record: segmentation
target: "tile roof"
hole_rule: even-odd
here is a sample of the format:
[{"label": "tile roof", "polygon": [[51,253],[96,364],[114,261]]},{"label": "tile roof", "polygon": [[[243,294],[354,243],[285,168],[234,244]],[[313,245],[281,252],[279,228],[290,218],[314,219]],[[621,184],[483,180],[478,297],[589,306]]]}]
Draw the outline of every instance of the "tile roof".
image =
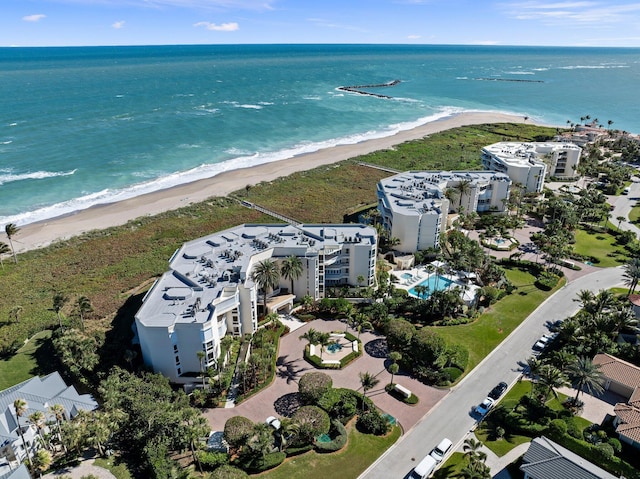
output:
[{"label": "tile roof", "polygon": [[538,437],[533,440],[523,458],[523,463],[520,468],[524,472],[532,479],[618,479],[617,477],[596,466],[585,459],[544,437]]},{"label": "tile roof", "polygon": [[640,294],[632,294],[628,296],[628,298],[631,303],[636,306],[640,306]]},{"label": "tile roof", "polygon": [[614,409],[614,412],[618,419],[618,424],[616,428],[616,433],[623,435],[636,442],[640,442],[640,409],[630,405],[621,403],[617,403]]},{"label": "tile roof", "polygon": [[631,388],[635,388],[640,386],[640,368],[632,364],[608,354],[601,354],[596,355],[593,360],[593,363],[600,366],[600,370],[606,378],[610,379]]}]

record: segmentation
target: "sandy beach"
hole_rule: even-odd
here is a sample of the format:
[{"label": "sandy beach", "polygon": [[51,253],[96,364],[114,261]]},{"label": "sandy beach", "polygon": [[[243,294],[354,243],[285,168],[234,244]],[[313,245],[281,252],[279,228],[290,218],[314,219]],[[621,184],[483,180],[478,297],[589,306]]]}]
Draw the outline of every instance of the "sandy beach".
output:
[{"label": "sandy beach", "polygon": [[72,237],[90,231],[124,224],[135,218],[152,215],[202,201],[214,196],[225,196],[232,192],[263,181],[268,181],[300,171],[338,162],[375,151],[389,148],[407,141],[421,138],[430,134],[461,126],[476,124],[514,122],[525,122],[524,117],[490,112],[470,112],[459,114],[422,125],[413,129],[400,132],[392,136],[369,140],[351,145],[341,145],[298,156],[288,159],[222,173],[213,177],[135,197],[124,201],[97,206],[76,212],[77,213],[23,226],[13,240],[17,253],[46,246],[54,242]]}]

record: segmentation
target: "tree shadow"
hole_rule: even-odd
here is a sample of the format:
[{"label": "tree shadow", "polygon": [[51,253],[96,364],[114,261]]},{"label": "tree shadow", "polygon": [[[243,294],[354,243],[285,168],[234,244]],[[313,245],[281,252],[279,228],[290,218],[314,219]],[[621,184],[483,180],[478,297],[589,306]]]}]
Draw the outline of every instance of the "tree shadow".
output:
[{"label": "tree shadow", "polygon": [[381,339],[375,339],[368,342],[364,345],[364,349],[371,357],[381,359],[388,357],[389,352],[386,341],[386,339],[379,338]]},{"label": "tree shadow", "polygon": [[293,382],[297,383],[302,373],[311,369],[306,362],[302,362],[303,366],[295,365],[301,359],[287,360],[287,356],[279,356],[276,362],[277,369],[276,373],[278,377],[286,380],[287,384]]},{"label": "tree shadow", "polygon": [[292,393],[289,393],[282,396],[274,401],[274,408],[276,412],[280,415],[284,417],[291,417],[302,405],[300,401],[299,394],[296,392]]},{"label": "tree shadow", "polygon": [[56,371],[57,370],[58,362],[55,358],[57,357],[53,345],[51,337],[39,338],[35,340],[35,345],[36,347],[32,355],[36,363],[35,367],[31,369],[30,374],[34,375],[46,375]]},{"label": "tree shadow", "polygon": [[[136,312],[140,309],[146,291],[144,292],[130,296],[118,310],[111,324],[111,328],[106,332],[104,344],[98,351],[100,359],[99,366],[100,372],[108,372],[113,366],[119,366],[125,369],[138,368],[142,363],[142,358],[139,346],[132,344],[133,334],[132,325],[133,325]],[[133,361],[129,364],[126,359],[126,350],[131,350],[137,353]]]}]

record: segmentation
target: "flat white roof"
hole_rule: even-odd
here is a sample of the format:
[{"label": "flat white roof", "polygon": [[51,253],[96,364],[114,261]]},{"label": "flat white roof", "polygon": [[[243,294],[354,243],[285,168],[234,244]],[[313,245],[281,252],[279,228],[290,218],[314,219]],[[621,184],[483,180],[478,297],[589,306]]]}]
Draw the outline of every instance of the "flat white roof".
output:
[{"label": "flat white roof", "polygon": [[376,230],[372,227],[359,224],[321,225],[257,224],[245,224],[185,243],[172,257],[169,264],[170,270],[163,274],[148,293],[136,317],[145,326],[168,327],[177,323],[207,322],[212,311],[205,307],[233,296],[239,284],[244,283],[248,288],[253,285],[248,273],[254,256],[263,253],[265,257],[284,257],[294,254],[298,256],[316,256],[318,251],[348,243],[365,243],[371,246],[376,245]]}]

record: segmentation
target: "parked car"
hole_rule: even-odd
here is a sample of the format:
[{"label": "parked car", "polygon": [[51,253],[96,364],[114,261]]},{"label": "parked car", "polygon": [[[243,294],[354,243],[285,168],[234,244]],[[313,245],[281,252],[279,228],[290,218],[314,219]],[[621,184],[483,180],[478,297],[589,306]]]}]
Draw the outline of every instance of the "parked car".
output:
[{"label": "parked car", "polygon": [[497,385],[489,392],[488,397],[494,400],[496,400],[504,394],[508,387],[507,383],[503,382],[501,382]]},{"label": "parked car", "polygon": [[430,455],[426,455],[420,462],[413,470],[411,474],[411,479],[425,479],[430,476],[438,464],[435,458]]},{"label": "parked car", "polygon": [[475,411],[479,416],[484,417],[495,403],[495,400],[490,397],[486,397],[483,401],[482,403],[475,407]]},{"label": "parked car", "polygon": [[452,446],[452,441],[447,438],[445,438],[431,451],[430,456],[434,458],[438,464],[439,463],[442,462],[444,458]]}]

